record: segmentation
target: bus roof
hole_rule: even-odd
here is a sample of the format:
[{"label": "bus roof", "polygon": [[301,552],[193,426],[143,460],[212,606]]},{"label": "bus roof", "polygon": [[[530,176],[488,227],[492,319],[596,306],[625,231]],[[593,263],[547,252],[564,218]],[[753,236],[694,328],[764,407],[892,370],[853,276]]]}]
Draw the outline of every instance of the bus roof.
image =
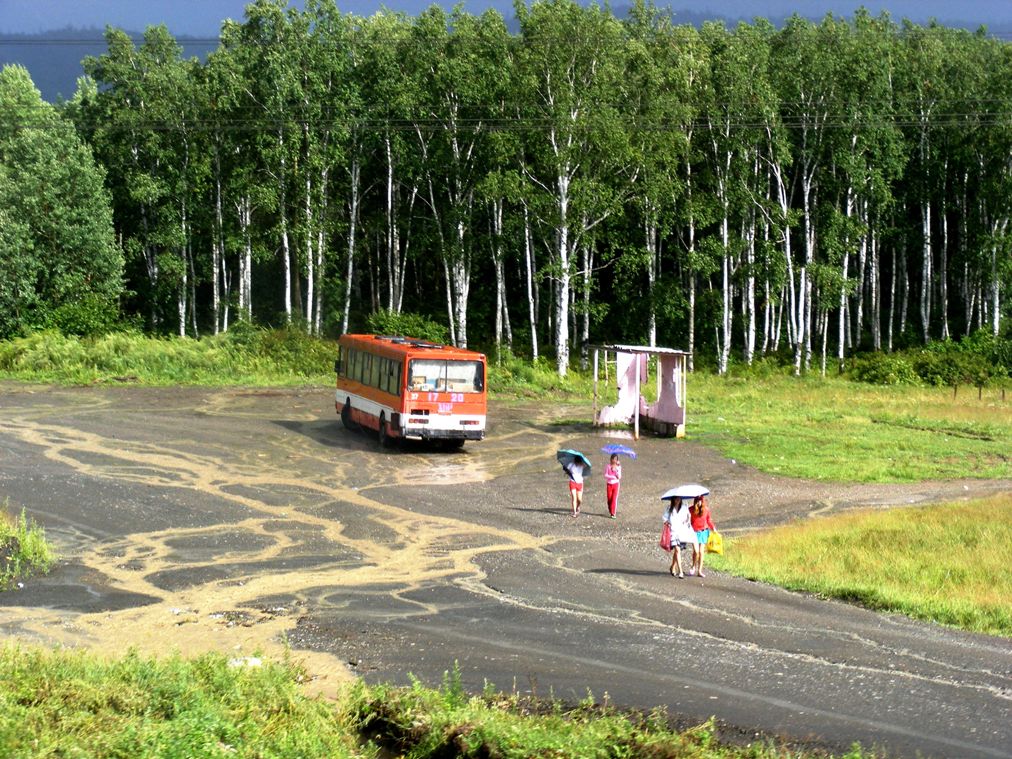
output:
[{"label": "bus roof", "polygon": [[412,337],[395,335],[355,334],[345,334],[339,338],[339,343],[353,345],[366,349],[371,347],[378,346],[401,353],[438,352],[441,356],[475,360],[484,358],[483,354],[471,350],[448,346]]}]

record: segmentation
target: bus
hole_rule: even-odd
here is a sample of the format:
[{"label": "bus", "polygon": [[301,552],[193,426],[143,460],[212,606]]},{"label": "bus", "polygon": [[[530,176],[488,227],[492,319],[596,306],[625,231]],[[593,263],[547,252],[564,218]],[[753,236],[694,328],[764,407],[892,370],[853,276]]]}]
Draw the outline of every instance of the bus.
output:
[{"label": "bus", "polygon": [[339,338],[339,356],[335,362],[336,384],[335,409],[347,429],[367,428],[377,431],[381,445],[387,445],[398,439],[442,441],[451,446],[462,446],[466,440],[481,440],[485,437],[486,417],[486,357],[481,353],[438,344],[410,337],[363,334],[346,334]]}]

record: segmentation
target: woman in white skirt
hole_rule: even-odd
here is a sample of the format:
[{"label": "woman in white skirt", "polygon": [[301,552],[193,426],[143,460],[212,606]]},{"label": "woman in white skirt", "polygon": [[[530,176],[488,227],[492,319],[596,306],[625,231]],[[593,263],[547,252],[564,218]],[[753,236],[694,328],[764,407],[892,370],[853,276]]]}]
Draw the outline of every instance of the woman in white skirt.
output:
[{"label": "woman in white skirt", "polygon": [[684,578],[680,561],[682,549],[693,549],[696,542],[696,535],[691,525],[690,506],[681,498],[671,498],[664,514],[663,521],[668,522],[671,528],[672,560],[669,570],[672,576]]}]

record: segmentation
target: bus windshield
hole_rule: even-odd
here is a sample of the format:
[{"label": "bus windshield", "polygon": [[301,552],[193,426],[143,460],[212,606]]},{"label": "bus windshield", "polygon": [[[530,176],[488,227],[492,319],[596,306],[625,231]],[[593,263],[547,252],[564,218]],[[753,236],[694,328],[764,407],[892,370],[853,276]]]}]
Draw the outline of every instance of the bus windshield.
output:
[{"label": "bus windshield", "polygon": [[484,388],[483,364],[479,361],[416,359],[410,362],[409,376],[410,380],[410,389],[414,391],[428,391],[474,393],[481,393]]}]

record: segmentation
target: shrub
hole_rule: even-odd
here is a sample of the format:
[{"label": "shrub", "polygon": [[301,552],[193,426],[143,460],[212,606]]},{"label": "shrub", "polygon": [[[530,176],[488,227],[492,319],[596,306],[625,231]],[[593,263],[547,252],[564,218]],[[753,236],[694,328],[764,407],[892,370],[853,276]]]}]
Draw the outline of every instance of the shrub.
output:
[{"label": "shrub", "polygon": [[47,321],[49,327],[59,330],[63,335],[92,336],[108,333],[116,327],[119,319],[119,308],[115,300],[93,293],[86,293],[77,300],[61,304],[50,313]]},{"label": "shrub", "polygon": [[858,357],[854,362],[851,371],[851,376],[856,380],[873,384],[885,385],[920,384],[920,378],[908,358],[901,354],[895,354],[873,353]]},{"label": "shrub", "polygon": [[965,361],[963,355],[956,351],[936,351],[924,350],[914,355],[912,363],[914,370],[924,383],[933,386],[951,386],[959,383],[963,365]]},{"label": "shrub", "polygon": [[408,336],[439,343],[445,344],[449,341],[448,328],[420,314],[408,313],[396,313],[392,311],[382,310],[370,315],[367,321],[369,331],[375,334]]}]

